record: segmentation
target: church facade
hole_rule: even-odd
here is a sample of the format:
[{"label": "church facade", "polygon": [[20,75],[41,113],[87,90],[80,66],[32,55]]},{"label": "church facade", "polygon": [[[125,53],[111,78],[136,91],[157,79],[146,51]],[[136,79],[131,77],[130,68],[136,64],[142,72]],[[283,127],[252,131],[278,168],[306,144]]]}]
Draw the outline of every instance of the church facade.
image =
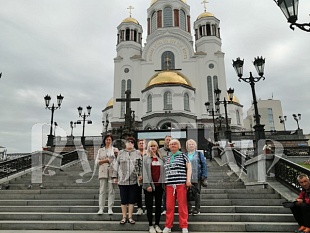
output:
[{"label": "church facade", "polygon": [[[136,128],[141,130],[156,129],[183,128],[187,127],[191,128],[213,126],[212,117],[206,108],[205,103],[209,102],[212,109],[217,110],[214,89],[222,90],[220,100],[228,100],[224,61],[224,53],[221,48],[220,21],[211,13],[204,10],[199,16],[191,16],[190,7],[185,0],[152,0],[147,11],[147,20],[146,37],[144,46],[142,42],[143,29],[136,18],[130,16],[122,21],[117,28],[117,35],[116,56],[114,60],[114,95],[103,110],[103,120],[107,125],[103,127],[103,131],[123,126],[125,121],[126,102],[116,102],[116,98],[125,98],[126,89],[131,91],[131,97],[141,99],[131,103],[131,115],[134,119]],[[235,96],[227,106],[228,117],[232,131],[240,131],[243,127],[243,107]],[[224,107],[221,103],[215,117],[220,114],[225,117]],[[192,18],[196,18],[192,25]]]}]

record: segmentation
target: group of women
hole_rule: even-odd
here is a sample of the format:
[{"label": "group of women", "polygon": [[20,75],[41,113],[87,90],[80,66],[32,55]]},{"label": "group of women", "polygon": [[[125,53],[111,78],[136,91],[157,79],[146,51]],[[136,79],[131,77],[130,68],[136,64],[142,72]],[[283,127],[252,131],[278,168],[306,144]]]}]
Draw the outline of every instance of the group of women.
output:
[{"label": "group of women", "polygon": [[[166,146],[170,150],[165,154],[160,153],[159,146],[155,140],[150,140],[147,145],[144,139],[138,139],[138,150],[134,149],[135,138],[131,137],[126,138],[125,149],[118,152],[118,150],[112,146],[113,139],[112,135],[106,135],[104,139],[104,146],[98,150],[96,162],[99,166],[99,178],[100,182],[99,201],[99,208],[98,215],[104,212],[106,193],[108,190],[108,214],[113,214],[112,208],[114,204],[115,194],[115,186],[118,185],[120,192],[122,216],[120,224],[130,223],[135,224],[133,217],[134,204],[137,203],[138,209],[138,215],[143,213],[142,206],[142,188],[145,196],[145,204],[150,233],[162,232],[167,233],[171,232],[173,225],[176,200],[178,200],[179,225],[183,233],[188,233],[188,213],[195,215],[200,214],[200,196],[198,193],[194,209],[191,202],[187,201],[187,189],[192,185],[201,190],[201,182],[207,179],[207,168],[205,156],[196,150],[197,146],[196,142],[191,139],[186,142],[186,153],[180,152],[181,146],[179,141],[170,137]],[[159,225],[161,216],[162,205],[166,207],[166,218],[165,227],[162,231]],[[155,223],[153,226],[153,205],[155,199]]]}]

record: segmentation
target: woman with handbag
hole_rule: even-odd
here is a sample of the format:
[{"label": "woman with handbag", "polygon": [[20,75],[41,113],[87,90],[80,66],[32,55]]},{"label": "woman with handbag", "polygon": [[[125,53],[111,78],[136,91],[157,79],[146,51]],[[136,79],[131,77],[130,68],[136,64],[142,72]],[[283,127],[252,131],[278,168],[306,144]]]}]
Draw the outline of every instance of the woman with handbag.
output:
[{"label": "woman with handbag", "polygon": [[[131,224],[136,224],[132,217],[134,208],[134,204],[136,203],[136,198],[138,183],[137,185],[138,180],[142,180],[142,164],[141,157],[138,151],[134,147],[135,142],[135,138],[131,137],[128,137],[125,142],[126,148],[120,151],[115,164],[114,168],[117,173],[117,178],[115,178],[115,182],[117,182],[120,190],[121,204],[122,218],[119,224],[124,224],[127,222]],[[127,217],[127,212],[128,214],[128,220]]]},{"label": "woman with handbag", "polygon": [[200,214],[200,203],[201,197],[200,195],[202,183],[203,181],[205,184],[205,179],[207,179],[207,165],[206,160],[203,154],[200,152],[196,150],[197,146],[197,144],[193,139],[189,139],[186,143],[186,147],[187,151],[186,153],[191,163],[192,167],[192,172],[191,181],[192,185],[196,188],[197,192],[196,196],[195,197],[195,208],[192,207],[192,205],[191,201],[188,201],[188,207],[189,213],[196,215]]},{"label": "woman with handbag", "polygon": [[98,215],[102,215],[104,210],[107,190],[108,192],[108,214],[110,215],[114,214],[112,208],[114,204],[115,196],[115,185],[113,182],[113,177],[116,177],[113,174],[113,164],[115,160],[117,155],[118,149],[113,147],[112,144],[113,139],[112,135],[107,134],[103,140],[103,147],[99,149],[95,161],[96,165],[99,165],[99,171],[98,176],[100,184],[99,193],[99,208]]},{"label": "woman with handbag", "polygon": [[180,151],[181,145],[178,139],[173,139],[169,142],[170,154],[166,158],[164,166],[165,166],[165,170],[166,196],[166,220],[165,227],[162,233],[167,233],[171,232],[171,228],[173,227],[175,206],[176,200],[177,198],[178,202],[179,225],[182,230],[182,233],[188,233],[188,218],[187,195],[187,188],[191,186],[191,164],[188,157]]},{"label": "woman with handbag", "polygon": [[[145,197],[145,204],[147,212],[147,216],[149,224],[149,233],[158,233],[163,232],[159,226],[161,215],[161,210],[163,190],[164,181],[165,177],[164,170],[164,163],[163,158],[159,151],[157,142],[153,140],[148,142],[147,150],[147,154],[143,158],[143,186]],[[153,199],[155,199],[155,224],[153,227]]]}]

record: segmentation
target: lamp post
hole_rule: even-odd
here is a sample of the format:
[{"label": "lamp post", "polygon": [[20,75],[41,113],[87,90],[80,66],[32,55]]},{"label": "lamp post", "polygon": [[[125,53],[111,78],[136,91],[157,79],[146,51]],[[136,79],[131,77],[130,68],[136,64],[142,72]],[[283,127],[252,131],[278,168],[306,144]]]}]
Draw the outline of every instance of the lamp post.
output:
[{"label": "lamp post", "polygon": [[219,108],[217,104],[216,107],[217,105],[217,108],[214,112],[213,106],[210,110],[210,107],[211,103],[210,102],[206,102],[205,104],[207,112],[210,114],[208,115],[212,115],[213,124],[214,128],[214,141],[216,142],[218,141],[216,129],[215,118],[215,114],[219,112]]},{"label": "lamp post", "polygon": [[286,131],[285,121],[287,120],[287,116],[279,116],[280,123],[283,124],[284,128],[284,131]]},{"label": "lamp post", "polygon": [[[233,59],[233,64],[232,64],[239,78],[238,81],[241,82],[241,80],[250,84],[252,93],[253,101],[255,116],[255,121],[256,123],[254,127],[255,133],[256,148],[256,152],[258,152],[258,146],[259,140],[264,139],[265,139],[264,125],[260,125],[260,116],[258,110],[256,95],[255,90],[255,83],[261,80],[266,78],[262,75],[264,75],[264,71],[265,59],[261,57],[254,58],[254,62],[253,63],[256,69],[259,76],[260,77],[254,77],[252,76],[252,72],[250,72],[250,77],[248,78],[242,78],[243,74],[243,68],[244,60],[240,60],[239,56],[235,61]],[[262,143],[263,146],[266,143]]]},{"label": "lamp post", "polygon": [[51,107],[49,107],[51,99],[52,98],[48,95],[47,95],[44,97],[46,108],[47,109],[51,110],[51,117],[50,130],[50,134],[48,136],[47,146],[52,147],[53,147],[53,138],[54,140],[53,131],[53,122],[54,112],[56,109],[60,109],[61,105],[62,102],[64,97],[60,95],[57,95],[57,105],[59,106],[55,106],[54,103],[53,103]]},{"label": "lamp post", "polygon": [[75,128],[77,123],[77,122],[70,121],[71,135],[72,138],[73,136],[73,128]]},{"label": "lamp post", "polygon": [[[82,117],[83,121],[83,128],[82,133],[81,142],[84,148],[85,148],[85,138],[84,134],[85,130],[85,124],[86,118],[90,116],[91,111],[92,107],[90,105],[86,107],[87,111],[87,115],[84,111],[84,114],[82,114],[83,109],[80,105],[77,109],[78,109],[79,117]],[[90,120],[87,121],[88,124],[92,124],[92,121]],[[81,121],[79,120],[78,119],[77,124],[81,124]]]},{"label": "lamp post", "polygon": [[293,31],[295,29],[294,26],[295,26],[304,31],[309,32],[310,32],[310,23],[301,23],[301,24],[296,22],[298,18],[298,6],[299,0],[274,0],[274,1],[279,7],[280,8],[287,19],[288,23],[290,23],[290,27]]},{"label": "lamp post", "polygon": [[299,112],[297,115],[295,114],[292,115],[295,121],[297,122],[298,130],[300,129],[299,124],[299,120],[301,120],[301,115]]},{"label": "lamp post", "polygon": [[231,138],[231,130],[228,121],[227,104],[227,103],[231,103],[233,99],[234,89],[230,88],[227,91],[229,97],[229,101],[228,102],[224,96],[224,100],[222,102],[220,99],[221,90],[217,88],[217,89],[214,90],[216,101],[216,105],[223,104],[224,104],[225,115],[226,121],[226,128],[225,133],[226,137],[231,144],[232,139]]}]

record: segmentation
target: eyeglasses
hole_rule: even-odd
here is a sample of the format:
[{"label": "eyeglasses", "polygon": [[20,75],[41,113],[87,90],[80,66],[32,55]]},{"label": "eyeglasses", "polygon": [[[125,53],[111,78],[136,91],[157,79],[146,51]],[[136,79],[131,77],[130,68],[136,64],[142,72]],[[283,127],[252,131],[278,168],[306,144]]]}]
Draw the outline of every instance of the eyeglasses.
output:
[{"label": "eyeglasses", "polygon": [[150,145],[150,147],[158,147],[155,145]]},{"label": "eyeglasses", "polygon": [[129,140],[126,142],[134,144],[134,142],[130,140]]}]

